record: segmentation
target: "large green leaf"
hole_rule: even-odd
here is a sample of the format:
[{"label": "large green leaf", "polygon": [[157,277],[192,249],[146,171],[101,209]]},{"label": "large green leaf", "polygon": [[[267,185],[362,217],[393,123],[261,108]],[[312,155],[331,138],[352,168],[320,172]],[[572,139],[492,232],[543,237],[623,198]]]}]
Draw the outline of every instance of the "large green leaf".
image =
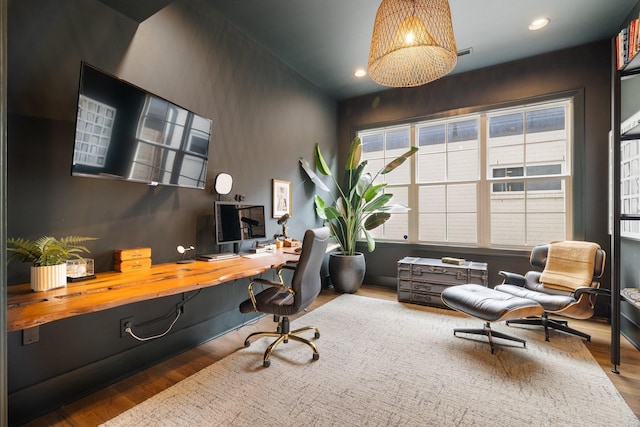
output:
[{"label": "large green leaf", "polygon": [[342,216],[340,212],[335,207],[329,206],[325,209],[326,218],[329,220],[333,220],[342,218]]},{"label": "large green leaf", "polygon": [[393,211],[390,213],[403,213],[408,212],[411,210],[408,206],[400,204],[395,204],[391,205],[387,205],[378,209],[378,210],[383,211]]},{"label": "large green leaf", "polygon": [[375,250],[375,241],[374,239],[369,232],[365,229],[366,230],[363,230],[367,243],[368,251],[371,252]]},{"label": "large green leaf", "polygon": [[375,199],[365,206],[364,211],[367,212],[371,212],[376,211],[381,209],[390,201],[394,194],[386,193],[381,195]]},{"label": "large green leaf", "polygon": [[316,207],[316,211],[318,215],[321,219],[331,221],[339,218],[342,216],[336,207],[328,206],[324,200],[320,196],[316,195],[314,198],[314,202]]},{"label": "large green leaf", "polygon": [[299,161],[303,169],[312,182],[322,190],[328,192],[330,191],[324,182],[314,173],[309,164],[304,158],[300,158]]},{"label": "large green leaf", "polygon": [[324,175],[328,176],[332,176],[332,173],[330,169],[324,159],[321,152],[320,147],[318,143],[315,144],[314,155],[315,161],[318,172]]},{"label": "large green leaf", "polygon": [[341,216],[346,217],[344,218],[348,217],[348,208],[345,204],[344,198],[340,197],[339,197],[335,204],[335,206],[336,210],[340,212]]},{"label": "large green leaf", "polygon": [[361,197],[363,197],[371,186],[373,178],[372,178],[371,174],[367,173],[364,173],[360,178],[356,186],[356,194]]},{"label": "large green leaf", "polygon": [[349,239],[348,227],[343,217],[340,217],[335,220],[331,222],[331,227],[332,233],[340,245],[342,250],[345,252],[351,252],[352,255],[355,247],[355,239]]},{"label": "large green leaf", "polygon": [[371,201],[381,190],[387,186],[387,184],[386,183],[382,183],[370,187],[366,192],[364,196],[365,202],[367,203]]},{"label": "large green leaf", "polygon": [[362,148],[360,137],[356,137],[350,145],[349,152],[347,157],[347,161],[345,167],[346,170],[349,171],[357,168],[360,163],[361,158]]},{"label": "large green leaf", "polygon": [[316,212],[319,217],[324,220],[327,220],[326,212],[327,204],[320,196],[316,195],[314,197],[314,203],[316,208]]},{"label": "large green leaf", "polygon": [[418,147],[412,146],[409,150],[400,156],[388,163],[385,167],[380,173],[384,175],[392,171],[406,161],[407,159],[418,151]]},{"label": "large green leaf", "polygon": [[385,222],[390,218],[391,214],[386,212],[377,212],[368,216],[364,224],[364,230],[371,230],[376,228],[381,225]]},{"label": "large green leaf", "polygon": [[360,180],[365,168],[367,164],[367,161],[363,161],[356,169],[346,172],[344,178],[344,184],[342,188],[345,190],[345,195],[350,198],[356,193],[357,184]]}]

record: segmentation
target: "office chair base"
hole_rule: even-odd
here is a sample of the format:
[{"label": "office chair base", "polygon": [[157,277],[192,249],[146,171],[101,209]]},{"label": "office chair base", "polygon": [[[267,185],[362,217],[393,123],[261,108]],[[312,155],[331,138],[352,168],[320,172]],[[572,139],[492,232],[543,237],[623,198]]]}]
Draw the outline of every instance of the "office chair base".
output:
[{"label": "office chair base", "polygon": [[316,339],[320,338],[320,333],[318,327],[309,326],[297,329],[293,331],[289,331],[289,319],[284,316],[278,325],[276,332],[256,332],[252,333],[245,339],[244,346],[249,348],[250,344],[250,340],[255,337],[276,337],[277,339],[269,345],[265,351],[263,359],[263,365],[265,368],[270,366],[270,356],[274,349],[281,343],[288,343],[290,339],[306,344],[312,349],[313,353],[312,360],[319,360],[319,353],[317,348],[314,343],[309,340],[299,336],[300,333],[312,330],[314,331],[314,338]]},{"label": "office chair base", "polygon": [[568,321],[564,320],[552,319],[549,318],[547,313],[544,313],[541,317],[510,320],[506,321],[506,325],[515,324],[532,325],[543,326],[545,331],[545,341],[550,341],[550,336],[549,329],[554,329],[586,339],[589,343],[591,338],[590,335],[572,328],[568,326]]},{"label": "office chair base", "polygon": [[490,322],[485,322],[485,325],[483,329],[454,329],[454,336],[458,333],[462,333],[487,336],[490,346],[491,354],[494,354],[495,350],[494,346],[493,337],[517,342],[522,343],[525,348],[526,346],[526,340],[511,336],[497,331],[493,331],[490,326]]}]

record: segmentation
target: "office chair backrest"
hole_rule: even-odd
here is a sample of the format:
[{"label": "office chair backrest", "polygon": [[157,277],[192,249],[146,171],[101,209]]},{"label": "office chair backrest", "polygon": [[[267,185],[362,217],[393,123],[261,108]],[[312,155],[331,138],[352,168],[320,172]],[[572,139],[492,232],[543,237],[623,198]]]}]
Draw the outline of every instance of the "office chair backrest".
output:
[{"label": "office chair backrest", "polygon": [[330,234],[327,226],[322,228],[310,229],[306,231],[303,239],[302,250],[298,264],[292,278],[291,286],[295,292],[294,297],[294,306],[301,310],[309,306],[315,299],[321,290],[321,280],[320,273],[322,264],[324,260]]},{"label": "office chair backrest", "polygon": [[[531,252],[530,258],[530,262],[532,266],[543,270],[546,265],[549,249],[549,244],[545,244],[534,247]],[[606,255],[605,251],[601,249],[597,249],[594,264],[594,275],[593,273],[594,280],[603,276],[605,265]]]}]

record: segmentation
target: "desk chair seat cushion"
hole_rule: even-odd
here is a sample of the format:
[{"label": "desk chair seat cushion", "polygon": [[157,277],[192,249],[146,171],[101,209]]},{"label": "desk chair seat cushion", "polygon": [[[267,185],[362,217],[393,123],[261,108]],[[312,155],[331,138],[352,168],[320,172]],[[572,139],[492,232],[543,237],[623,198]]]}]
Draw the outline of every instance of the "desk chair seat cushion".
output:
[{"label": "desk chair seat cushion", "polygon": [[494,322],[531,316],[540,315],[543,311],[542,306],[533,300],[512,295],[479,285],[475,284],[467,284],[449,287],[444,290],[441,295],[442,301],[449,307],[455,310],[483,320],[487,322]]},{"label": "desk chair seat cushion", "polygon": [[[294,298],[293,294],[278,287],[271,287],[262,291],[256,295],[256,307],[259,312],[265,312],[283,316],[295,314],[298,310],[294,306]],[[255,312],[251,299],[241,302],[239,309],[242,313]]]}]

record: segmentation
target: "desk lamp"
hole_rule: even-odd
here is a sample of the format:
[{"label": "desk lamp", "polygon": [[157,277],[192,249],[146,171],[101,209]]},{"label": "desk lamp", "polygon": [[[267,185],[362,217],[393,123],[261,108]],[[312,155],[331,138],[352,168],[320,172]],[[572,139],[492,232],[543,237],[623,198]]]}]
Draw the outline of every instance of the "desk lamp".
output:
[{"label": "desk lamp", "polygon": [[287,237],[288,227],[287,229],[286,224],[287,222],[290,217],[288,213],[286,213],[280,217],[277,222],[278,225],[282,225],[282,233],[278,235],[278,234],[274,236],[274,238],[278,238],[283,237],[281,238],[286,239]]},{"label": "desk lamp", "polygon": [[185,259],[185,255],[186,253],[195,249],[193,245],[190,246],[186,248],[184,246],[180,245],[178,246],[177,247],[177,252],[181,254],[182,254],[182,259],[177,261],[178,264],[184,264],[191,263],[195,262],[195,260],[191,258],[189,258]]}]

